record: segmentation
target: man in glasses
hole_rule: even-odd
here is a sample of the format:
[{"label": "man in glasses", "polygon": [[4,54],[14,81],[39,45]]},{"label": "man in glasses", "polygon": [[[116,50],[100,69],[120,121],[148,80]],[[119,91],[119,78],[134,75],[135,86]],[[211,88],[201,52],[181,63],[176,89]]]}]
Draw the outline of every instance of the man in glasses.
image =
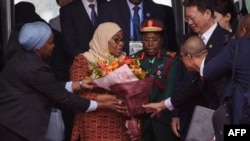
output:
[{"label": "man in glasses", "polygon": [[[190,71],[194,71],[199,72],[200,76],[204,76],[204,80],[209,81],[214,81],[222,76],[226,76],[226,72],[230,74],[227,78],[228,78],[228,82],[225,88],[223,98],[223,106],[228,99],[233,93],[232,102],[234,108],[233,112],[229,115],[232,119],[232,124],[249,124],[249,118],[250,114],[249,110],[247,111],[249,107],[249,102],[243,100],[250,100],[249,89],[249,72],[250,66],[248,62],[249,55],[250,29],[250,13],[249,15],[244,16],[239,23],[238,28],[237,35],[238,39],[233,39],[224,47],[222,51],[209,61],[205,63],[207,59],[206,56],[209,54],[199,38],[196,36],[189,37],[184,43],[181,49],[181,53],[182,59],[186,67]],[[181,107],[185,105],[185,102],[193,100],[196,94],[191,92],[190,95],[183,95],[177,94],[166,100],[158,103],[152,103],[144,105],[144,106],[148,112],[153,112],[152,116],[159,114],[161,110],[166,108],[172,110],[175,108]],[[223,135],[221,135],[222,128],[217,125],[219,124],[223,124],[224,120],[219,116],[220,112],[216,111],[213,116],[214,132],[216,136],[216,140],[222,141]],[[234,79],[232,82],[232,74],[233,66],[235,67]],[[194,84],[192,88],[197,90]],[[220,122],[222,123],[215,123]]]},{"label": "man in glasses", "polygon": [[[219,53],[223,47],[227,42],[228,38],[229,38],[233,35],[221,27],[214,19],[214,5],[211,0],[184,0],[183,5],[184,5],[186,22],[192,31],[188,34],[193,34],[197,35],[201,38],[204,43],[208,53],[206,61],[208,61]],[[180,108],[175,113],[176,116],[171,120],[173,120],[172,125],[174,131],[179,137],[181,134],[181,139],[184,141],[186,136],[191,119],[195,105],[201,105],[212,109],[216,109],[221,99],[221,96],[224,84],[225,80],[221,79],[216,82],[212,83],[206,83],[206,82],[202,85],[202,89],[196,92],[202,93],[202,95],[191,102],[184,107]],[[186,92],[181,92],[183,88],[188,87],[192,85],[197,85],[195,80],[200,79],[200,75],[195,72],[188,72],[182,63],[180,63],[180,71],[182,71],[179,76],[176,80],[178,81],[175,88],[176,88],[174,93],[182,93],[189,94]],[[182,58],[185,58],[191,54],[182,56]]]}]

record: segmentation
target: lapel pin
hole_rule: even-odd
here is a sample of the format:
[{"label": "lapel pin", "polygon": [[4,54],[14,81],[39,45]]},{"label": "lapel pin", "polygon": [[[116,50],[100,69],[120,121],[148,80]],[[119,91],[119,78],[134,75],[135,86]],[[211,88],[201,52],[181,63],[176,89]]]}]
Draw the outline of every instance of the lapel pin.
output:
[{"label": "lapel pin", "polygon": [[210,43],[209,48],[213,48],[213,45],[211,44]]}]

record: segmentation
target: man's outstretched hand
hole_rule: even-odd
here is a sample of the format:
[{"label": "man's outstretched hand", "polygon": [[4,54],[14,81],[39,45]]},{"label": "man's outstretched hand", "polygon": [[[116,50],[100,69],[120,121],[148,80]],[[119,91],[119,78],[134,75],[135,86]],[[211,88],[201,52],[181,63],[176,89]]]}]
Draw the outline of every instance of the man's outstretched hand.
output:
[{"label": "man's outstretched hand", "polygon": [[160,115],[160,112],[168,107],[165,106],[165,105],[164,101],[160,101],[162,102],[154,103],[150,103],[142,105],[143,108],[145,108],[146,113],[151,113],[151,117],[154,117],[156,115]]}]

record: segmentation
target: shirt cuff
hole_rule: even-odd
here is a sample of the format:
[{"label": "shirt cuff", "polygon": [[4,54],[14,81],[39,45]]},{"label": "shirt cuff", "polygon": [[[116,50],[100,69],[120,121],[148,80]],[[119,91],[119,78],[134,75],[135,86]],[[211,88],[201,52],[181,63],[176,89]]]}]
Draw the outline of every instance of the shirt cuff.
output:
[{"label": "shirt cuff", "polygon": [[172,111],[173,109],[174,111],[174,106],[172,105],[171,98],[169,98],[165,100],[164,103],[168,110]]},{"label": "shirt cuff", "polygon": [[204,57],[201,63],[200,68],[200,76],[203,77],[203,73],[205,61],[206,57]]},{"label": "shirt cuff", "polygon": [[90,100],[90,105],[86,111],[84,112],[88,112],[95,111],[97,108],[97,102],[92,100]]},{"label": "shirt cuff", "polygon": [[72,81],[68,81],[70,82],[66,82],[65,88],[68,92],[73,93],[72,85]]}]

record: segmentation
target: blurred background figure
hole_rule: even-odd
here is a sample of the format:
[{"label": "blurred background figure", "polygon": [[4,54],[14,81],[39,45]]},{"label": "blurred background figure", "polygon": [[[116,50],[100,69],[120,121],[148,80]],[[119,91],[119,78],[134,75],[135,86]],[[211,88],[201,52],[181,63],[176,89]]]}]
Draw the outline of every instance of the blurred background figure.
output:
[{"label": "blurred background figure", "polygon": [[[50,24],[52,28],[60,32],[61,32],[60,17],[60,15],[57,16],[49,20],[49,24]],[[74,0],[56,0],[57,3],[59,7],[62,7],[73,1]]]},{"label": "blurred background figure", "polygon": [[234,2],[236,6],[237,15],[238,21],[242,18],[242,16],[246,15],[249,11],[247,10],[247,6],[249,6],[249,2],[250,4],[249,0],[234,0]]},{"label": "blurred background figure", "polygon": [[216,21],[220,24],[221,27],[233,33],[237,30],[237,18],[236,7],[233,1],[234,0],[214,0],[215,8],[214,16]]},{"label": "blurred background figure", "polygon": [[17,52],[21,50],[22,50],[22,48],[18,41],[18,38],[19,32],[22,26],[26,23],[38,21],[41,21],[46,23],[46,21],[39,16],[36,12],[35,10],[35,6],[32,3],[28,2],[20,2],[16,4],[15,3],[14,12],[15,10],[14,17],[14,28],[11,33],[10,38],[8,42],[7,52],[7,59],[5,60],[8,60]]},{"label": "blurred background figure", "polygon": [[[59,15],[49,20],[49,23],[51,27],[53,30],[54,36],[54,40],[55,48],[54,48],[52,56],[48,59],[48,62],[51,66],[54,69],[56,78],[61,81],[68,81],[69,79],[69,72],[70,66],[68,62],[69,60],[69,58],[65,49],[63,46],[63,40],[62,36],[60,18],[60,13]],[[61,7],[65,6],[66,5],[71,2],[73,1],[71,0],[56,0],[57,4]]]}]

